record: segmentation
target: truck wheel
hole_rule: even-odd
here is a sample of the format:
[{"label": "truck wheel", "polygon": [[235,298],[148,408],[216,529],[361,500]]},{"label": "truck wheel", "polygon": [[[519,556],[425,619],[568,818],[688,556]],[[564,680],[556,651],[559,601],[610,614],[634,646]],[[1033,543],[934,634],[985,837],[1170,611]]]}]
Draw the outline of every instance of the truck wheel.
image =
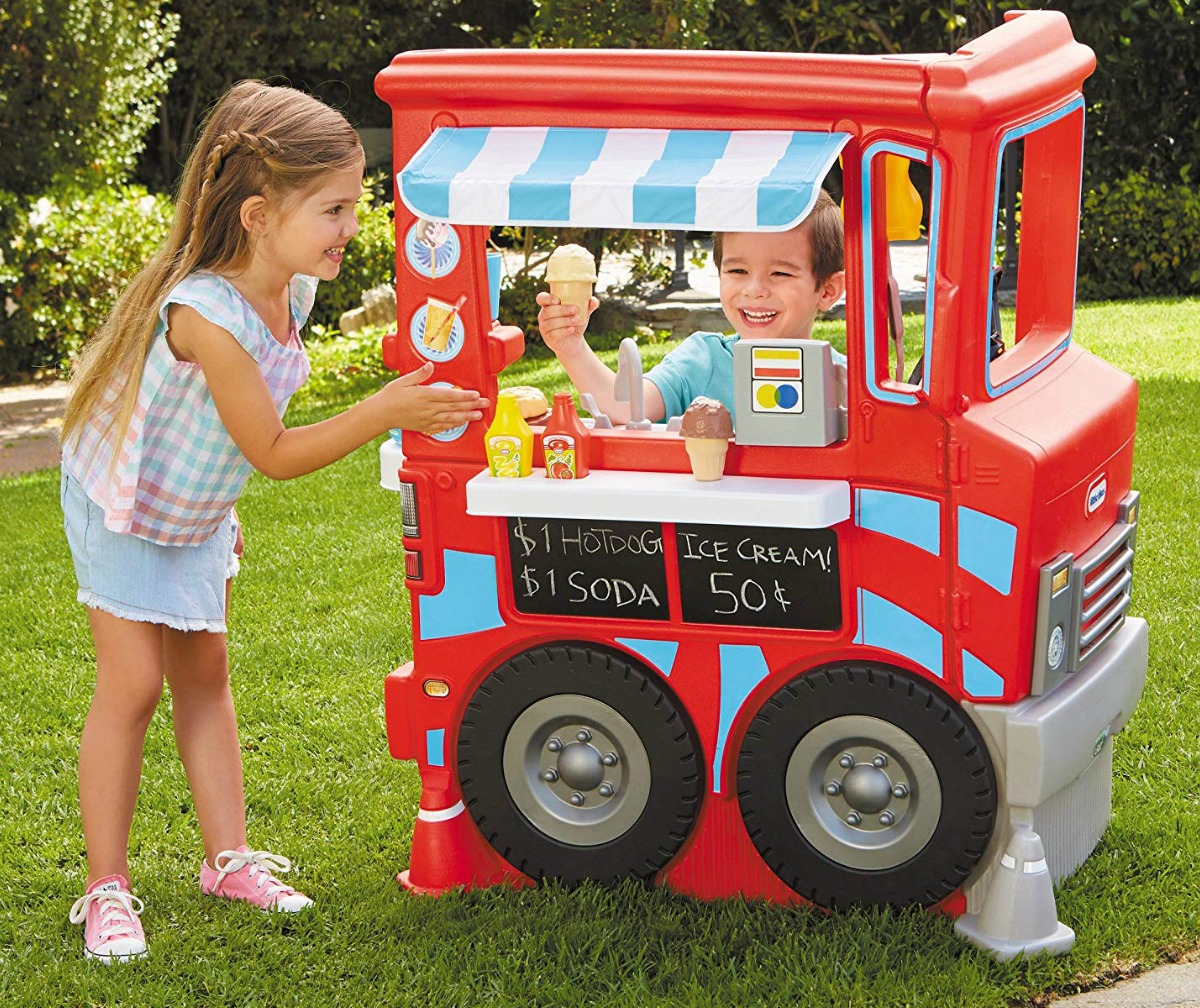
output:
[{"label": "truck wheel", "polygon": [[738,796],[744,822],[757,849],[774,872],[797,893],[829,909],[852,904],[933,905],[963,884],[985,851],[994,826],[997,792],[990,756],[975,726],[951,700],[917,677],[883,666],[849,664],[824,667],[793,680],[768,699],[749,726],[738,762]]},{"label": "truck wheel", "polygon": [[675,701],[650,672],[622,655],[580,643],[532,649],[507,661],[485,679],[468,704],[458,733],[457,764],[465,804],[489,843],[513,866],[535,878],[553,877],[571,884],[587,879],[650,878],[671,859],[689,833],[702,798],[703,778],[691,725]]}]

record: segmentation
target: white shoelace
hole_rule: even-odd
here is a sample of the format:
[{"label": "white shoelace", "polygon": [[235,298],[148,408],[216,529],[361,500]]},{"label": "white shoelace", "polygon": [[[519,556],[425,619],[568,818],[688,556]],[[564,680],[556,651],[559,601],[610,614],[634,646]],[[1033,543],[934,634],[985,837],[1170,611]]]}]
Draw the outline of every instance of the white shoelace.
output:
[{"label": "white shoelace", "polygon": [[142,915],[144,908],[144,901],[128,892],[120,890],[98,890],[80,897],[72,906],[69,917],[70,923],[77,924],[85,922],[90,904],[99,903],[100,924],[97,937],[101,944],[117,938],[130,937],[137,938],[133,917]]},{"label": "white shoelace", "polygon": [[227,850],[219,853],[214,860],[214,867],[218,874],[215,887],[219,887],[226,876],[237,872],[248,865],[248,877],[254,879],[259,876],[255,887],[259,889],[267,888],[266,897],[270,898],[295,893],[294,888],[282,882],[274,876],[274,872],[286,873],[292,869],[291,861],[285,857],[265,851],[243,851]]}]

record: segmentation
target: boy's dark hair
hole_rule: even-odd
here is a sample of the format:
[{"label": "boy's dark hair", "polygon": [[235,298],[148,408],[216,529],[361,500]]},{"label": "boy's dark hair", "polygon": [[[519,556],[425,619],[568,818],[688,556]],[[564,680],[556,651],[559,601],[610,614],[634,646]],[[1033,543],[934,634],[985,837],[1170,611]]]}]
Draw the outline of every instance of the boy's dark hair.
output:
[{"label": "boy's dark hair", "polygon": [[[826,190],[820,189],[813,209],[798,227],[804,227],[808,231],[812,261],[811,265],[817,286],[821,286],[830,276],[844,269],[844,228],[840,210]],[[716,268],[720,269],[723,252],[723,233],[715,232],[713,238],[713,258]]]}]

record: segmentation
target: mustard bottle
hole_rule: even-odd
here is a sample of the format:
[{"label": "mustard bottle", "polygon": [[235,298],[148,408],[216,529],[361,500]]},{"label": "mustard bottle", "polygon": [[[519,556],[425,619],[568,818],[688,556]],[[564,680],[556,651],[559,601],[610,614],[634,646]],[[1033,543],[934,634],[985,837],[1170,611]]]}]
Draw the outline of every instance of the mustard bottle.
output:
[{"label": "mustard bottle", "polygon": [[485,447],[490,473],[493,477],[508,478],[517,478],[530,476],[532,472],[532,458],[534,437],[532,431],[521,415],[516,399],[510,396],[498,396],[495,416],[485,435]]}]

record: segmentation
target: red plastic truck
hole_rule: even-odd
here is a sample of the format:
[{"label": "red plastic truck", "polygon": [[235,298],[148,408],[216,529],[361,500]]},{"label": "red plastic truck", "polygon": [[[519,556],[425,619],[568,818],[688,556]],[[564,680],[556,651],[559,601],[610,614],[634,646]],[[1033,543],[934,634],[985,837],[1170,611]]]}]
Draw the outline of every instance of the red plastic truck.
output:
[{"label": "red plastic truck", "polygon": [[[865,57],[723,52],[495,50],[404,52],[379,74],[376,91],[393,108],[399,332],[385,340],[385,361],[403,371],[434,360],[434,379],[496,396],[498,374],[522,353],[521,341],[493,324],[487,244],[491,225],[761,231],[786,229],[806,215],[826,174],[840,164],[847,259],[845,390],[824,340],[737,344],[735,432],[721,481],[693,480],[682,438],[670,427],[591,429],[590,475],[575,481],[489,476],[482,438],[491,418],[433,437],[410,432],[382,449],[384,483],[399,490],[414,658],[385,681],[390,752],[419,766],[422,794],[405,886],[422,893],[542,879],[645,879],[700,898],[743,897],[837,908],[856,903],[930,906],[956,916],[958,930],[999,957],[1068,948],[1074,934],[1056,919],[1052,885],[1087,859],[1111,816],[1112,739],[1138,704],[1147,668],[1147,625],[1128,614],[1139,503],[1131,482],[1137,392],[1133,380],[1072,341],[1086,79],[1095,59],[1057,12],[1020,13],[955,53]],[[917,367],[900,371],[890,318],[888,221],[900,209],[888,175],[895,158],[926,179],[927,290]],[[1002,164],[1010,147],[1020,168],[1015,325],[998,315],[994,291]]]}]

